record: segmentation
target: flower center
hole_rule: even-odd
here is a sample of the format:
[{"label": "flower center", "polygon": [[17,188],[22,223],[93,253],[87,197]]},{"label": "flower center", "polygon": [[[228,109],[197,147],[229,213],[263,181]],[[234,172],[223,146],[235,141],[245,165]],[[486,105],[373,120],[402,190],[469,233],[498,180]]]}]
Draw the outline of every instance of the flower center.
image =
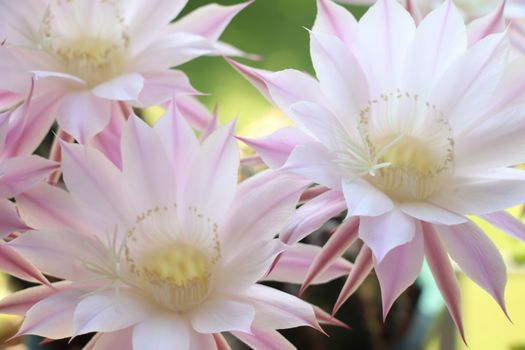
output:
[{"label": "flower center", "polygon": [[417,95],[399,92],[382,95],[380,98],[370,101],[368,106],[360,112],[357,140],[345,140],[340,143],[344,148],[335,152],[335,161],[343,170],[343,175],[350,181],[362,177],[396,201],[403,202],[424,200],[436,192],[445,177],[452,171],[454,160],[452,131],[443,115],[436,107],[428,102],[420,102]]},{"label": "flower center", "polygon": [[211,276],[213,271],[214,263],[207,254],[191,246],[184,243],[179,243],[159,248],[145,255],[140,263],[138,269],[143,287],[148,291],[158,303],[166,306],[176,311],[183,311],[202,302],[208,296],[211,285]]},{"label": "flower center", "polygon": [[123,48],[119,44],[106,39],[98,38],[77,38],[79,39],[65,40],[58,46],[53,49],[54,53],[60,60],[63,64],[63,68],[64,72],[80,78],[86,82],[89,86],[94,86],[105,81],[112,79],[122,73],[124,65],[124,55]]},{"label": "flower center", "polygon": [[40,48],[56,59],[57,66],[52,69],[75,76],[85,81],[89,88],[116,77],[123,72],[126,54],[130,39],[124,19],[115,1],[107,0],[85,0],[81,1],[51,1],[40,28]]}]

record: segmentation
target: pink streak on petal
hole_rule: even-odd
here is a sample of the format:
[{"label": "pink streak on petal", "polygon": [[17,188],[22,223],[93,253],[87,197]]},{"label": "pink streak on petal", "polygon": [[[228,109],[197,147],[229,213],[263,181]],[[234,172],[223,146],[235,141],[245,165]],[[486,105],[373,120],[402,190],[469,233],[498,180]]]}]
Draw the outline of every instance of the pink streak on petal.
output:
[{"label": "pink streak on petal", "polygon": [[155,105],[162,104],[172,99],[174,95],[201,95],[201,93],[192,87],[187,76],[183,72],[176,70],[169,70],[167,71],[151,71],[143,73],[142,74],[144,78],[144,87],[138,97],[139,105],[145,107]]},{"label": "pink streak on petal", "polygon": [[517,219],[510,214],[504,211],[503,211],[482,215],[480,216],[491,224],[499,228],[504,231],[508,234],[522,241],[525,241],[525,224],[521,221]]},{"label": "pink streak on petal", "polygon": [[469,40],[469,46],[473,45],[473,44],[491,34],[504,31],[505,29],[505,23],[503,15],[504,15],[505,1],[501,1],[500,6],[493,12],[483,17],[476,19],[469,23],[467,27]]},{"label": "pink streak on petal", "polygon": [[424,239],[425,256],[437,284],[440,290],[449,311],[459,331],[464,342],[466,343],[461,314],[460,291],[453,267],[445,250],[432,224],[422,223],[423,227]]},{"label": "pink streak on petal", "polygon": [[181,113],[186,119],[190,124],[198,130],[204,130],[209,124],[213,117],[209,111],[193,96],[179,96],[177,99],[177,105]]},{"label": "pink streak on petal", "polygon": [[504,293],[507,280],[506,267],[500,252],[492,242],[478,226],[471,222],[453,226],[437,226],[436,229],[442,243],[445,248],[451,257],[459,266],[465,274],[489,293],[497,302],[507,317],[509,318],[506,308],[504,298]]},{"label": "pink streak on petal", "polygon": [[321,274],[325,271],[355,242],[358,237],[359,218],[352,218],[341,224],[337,230],[332,235],[318,255],[314,259],[310,267],[309,268],[303,284],[300,289],[299,294],[302,294],[309,285]]},{"label": "pink streak on petal", "polygon": [[12,294],[4,298],[0,302],[0,313],[5,314],[19,315],[23,316],[33,305],[46,298],[54,294],[58,291],[62,291],[67,289],[71,286],[71,282],[59,282],[48,285],[42,285],[28,288]]},{"label": "pink streak on petal", "polygon": [[10,201],[6,199],[0,199],[0,239],[4,238],[10,234],[15,231],[30,229],[22,220],[18,214],[15,205]]},{"label": "pink streak on petal", "polygon": [[35,155],[34,155],[9,158],[0,163],[0,197],[7,198],[13,197],[34,186],[45,179],[48,175],[60,166],[56,163]]},{"label": "pink streak on petal", "polygon": [[172,25],[172,29],[176,31],[186,32],[200,35],[212,40],[217,40],[234,17],[242,10],[255,1],[251,0],[243,3],[231,6],[223,6],[215,4],[206,5],[197,9],[176,22]]},{"label": "pink streak on petal", "polygon": [[319,307],[314,305],[314,311],[317,319],[321,324],[325,324],[330,326],[334,326],[344,328],[349,330],[353,329],[350,326],[339,320],[332,315],[325,311]]},{"label": "pink streak on petal", "polygon": [[413,284],[420,272],[424,257],[424,253],[423,238],[420,225],[418,222],[416,233],[411,241],[390,251],[381,262],[375,265],[375,270],[380,283],[383,309],[383,321],[385,321],[388,313],[393,304],[400,294]]},{"label": "pink streak on petal", "polygon": [[262,75],[263,71],[246,66],[228,58],[225,58],[228,63],[236,70],[242,75],[254,86],[258,89],[260,93],[264,95],[269,101],[272,101],[269,90],[267,86],[266,82]]},{"label": "pink streak on petal", "polygon": [[311,200],[328,191],[330,189],[324,186],[312,186],[304,191],[299,200],[300,204],[303,204]]},{"label": "pink streak on petal", "polygon": [[[322,248],[317,246],[299,243],[284,251],[280,256],[278,261],[263,280],[277,281],[301,284],[305,279],[308,269],[317,255],[320,254]],[[339,258],[331,264],[310,283],[317,284],[324,283],[348,274],[351,270],[352,264],[343,258]]]},{"label": "pink streak on petal", "polygon": [[251,334],[247,333],[236,332],[232,332],[232,334],[244,343],[251,347],[255,349],[262,350],[295,350],[296,348],[283,336],[275,330],[271,329],[260,329],[256,327],[252,327],[252,331]]},{"label": "pink streak on petal", "polygon": [[217,350],[232,350],[231,348],[222,334],[218,333],[214,333],[213,335],[217,348]]},{"label": "pink streak on petal", "polygon": [[205,141],[209,136],[219,128],[219,122],[218,124],[219,114],[219,110],[218,106],[216,106],[213,111],[212,115],[212,119],[209,122],[205,129],[203,130],[199,140],[201,143]]},{"label": "pink streak on petal", "polygon": [[[49,159],[56,162],[60,162],[61,160],[60,140],[69,143],[73,142],[74,138],[62,129],[60,127],[57,131],[52,143],[50,152]],[[52,185],[57,185],[62,173],[60,169],[58,169],[50,175],[49,180],[48,178],[48,183]]]},{"label": "pink streak on petal", "polygon": [[340,191],[327,191],[306,203],[302,206],[292,215],[283,229],[280,235],[281,240],[287,244],[293,244],[298,242],[319,228],[331,218],[342,212],[346,207],[346,203]]},{"label": "pink streak on petal", "polygon": [[318,13],[312,30],[317,31],[336,36],[348,45],[354,44],[357,28],[357,23],[355,19],[349,11],[330,0],[318,0],[317,3]]},{"label": "pink streak on petal", "polygon": [[21,255],[15,250],[4,243],[0,240],[0,270],[27,281],[41,283],[49,286],[49,282],[35,266],[28,260]]},{"label": "pink streak on petal", "polygon": [[342,289],[334,306],[332,311],[332,315],[335,315],[344,303],[357,289],[363,282],[372,270],[373,266],[373,262],[372,251],[365,245],[363,245],[355,260],[354,265]]},{"label": "pink streak on petal", "polygon": [[239,137],[238,138],[256,151],[262,158],[265,163],[271,168],[278,168],[285,164],[286,161],[295,147],[294,146],[315,140],[298,129],[289,127],[291,128],[283,128],[268,136],[258,139],[254,139]]}]

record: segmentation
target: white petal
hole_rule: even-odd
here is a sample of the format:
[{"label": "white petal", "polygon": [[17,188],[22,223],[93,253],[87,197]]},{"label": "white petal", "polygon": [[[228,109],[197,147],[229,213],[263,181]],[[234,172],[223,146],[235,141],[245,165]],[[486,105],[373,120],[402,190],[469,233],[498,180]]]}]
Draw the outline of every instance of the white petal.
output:
[{"label": "white petal", "polygon": [[342,180],[342,188],[348,208],[348,216],[376,216],[384,214],[392,209],[394,205],[391,199],[385,194],[364,180],[359,179],[354,181],[349,182]]},{"label": "white petal", "polygon": [[228,331],[236,331],[249,332],[253,321],[255,317],[255,310],[253,306],[244,303],[223,299],[215,299],[207,301],[191,312],[189,316],[194,329],[200,333],[216,333]]},{"label": "white petal", "polygon": [[175,314],[169,315],[161,315],[154,317],[135,326],[132,337],[133,349],[148,350],[171,350],[173,349],[188,350],[190,346],[190,336],[188,327],[185,321]]}]

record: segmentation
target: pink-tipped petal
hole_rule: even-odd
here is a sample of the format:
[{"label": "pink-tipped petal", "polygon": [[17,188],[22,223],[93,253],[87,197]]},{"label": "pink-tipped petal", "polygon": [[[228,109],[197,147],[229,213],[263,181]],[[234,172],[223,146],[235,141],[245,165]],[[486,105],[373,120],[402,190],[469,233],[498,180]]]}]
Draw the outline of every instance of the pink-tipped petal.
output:
[{"label": "pink-tipped petal", "polygon": [[172,99],[174,95],[196,95],[200,94],[196,89],[192,87],[187,76],[183,72],[176,70],[170,70],[168,71],[151,71],[142,74],[144,78],[144,87],[138,96],[138,100],[141,106],[149,106],[161,104]]},{"label": "pink-tipped petal", "polygon": [[188,179],[185,190],[183,207],[187,208],[189,206],[198,209],[215,222],[221,222],[224,214],[227,212],[234,197],[237,184],[237,174],[239,166],[239,153],[238,146],[233,136],[235,121],[219,129],[207,138],[200,149],[190,169],[186,169],[188,175]]},{"label": "pink-tipped petal", "polygon": [[264,73],[268,74],[269,72],[249,67],[245,65],[239,63],[233,60],[226,58],[226,61],[255,87],[259,90],[260,93],[264,96],[270,101],[272,101],[270,94],[263,75]]},{"label": "pink-tipped petal", "polygon": [[497,212],[481,215],[481,219],[482,218],[487,221],[491,224],[499,228],[504,231],[508,234],[522,241],[525,241],[525,224],[521,221],[517,219],[510,214],[504,211],[499,211],[501,212]]},{"label": "pink-tipped petal", "polygon": [[351,218],[340,225],[338,229],[335,231],[319,253],[312,262],[307,272],[303,285],[301,286],[300,293],[303,293],[306,288],[321,274],[327,270],[339,257],[343,255],[346,250],[355,242],[358,237],[359,218]]},{"label": "pink-tipped petal", "polygon": [[[150,127],[143,121],[135,116],[131,116],[124,129],[122,136],[121,143],[123,167],[123,174],[126,182],[132,190],[131,196],[134,200],[135,208],[141,210],[145,211],[152,208],[172,205],[175,197],[176,199],[175,185],[178,180],[173,177],[172,173],[166,171],[166,166],[170,161],[162,142],[155,130]],[[174,166],[181,166],[178,163]]]},{"label": "pink-tipped petal", "polygon": [[188,170],[196,157],[199,149],[199,142],[194,132],[181,113],[178,108],[177,101],[173,100],[169,106],[164,116],[157,121],[154,127],[162,142],[164,149],[167,153],[171,161],[175,175],[176,181],[176,189],[177,193],[181,193],[185,187],[188,177],[190,174]]},{"label": "pink-tipped petal", "polygon": [[252,328],[251,333],[232,332],[233,335],[246,344],[254,349],[263,350],[296,350],[296,348],[283,336],[275,330],[271,329],[262,329],[254,327]]},{"label": "pink-tipped petal", "polygon": [[482,39],[491,34],[501,32],[505,30],[505,21],[504,17],[505,1],[501,1],[500,6],[494,11],[482,17],[475,19],[469,23],[467,28],[468,32],[469,45],[472,45]]},{"label": "pink-tipped petal", "polygon": [[20,193],[33,187],[44,180],[50,173],[58,168],[58,164],[43,158],[35,155],[25,156],[9,158],[0,162],[0,198],[8,198],[17,196]]},{"label": "pink-tipped petal", "polygon": [[253,2],[254,0],[231,6],[223,6],[216,4],[212,4],[201,7],[175,22],[172,26],[172,30],[191,33],[203,36],[211,40],[217,40],[234,17],[242,10]]},{"label": "pink-tipped petal", "polygon": [[504,293],[507,280],[505,263],[499,251],[481,229],[472,222],[467,223],[453,226],[436,226],[436,231],[445,248],[451,257],[459,266],[465,274],[489,293],[498,303],[508,317],[504,299]]},{"label": "pink-tipped petal", "polygon": [[58,291],[62,291],[67,289],[71,286],[71,282],[59,282],[49,285],[42,285],[28,288],[9,295],[0,301],[0,314],[10,314],[23,316],[31,307],[40,301],[54,294]]},{"label": "pink-tipped petal", "polygon": [[411,241],[395,248],[389,252],[381,262],[375,265],[375,270],[381,287],[381,291],[383,310],[383,320],[385,320],[390,309],[394,302],[404,290],[413,284],[420,272],[424,257],[423,233],[421,231],[421,226],[417,222],[417,229],[416,233]]},{"label": "pink-tipped petal", "polygon": [[254,325],[260,327],[276,329],[285,329],[303,326],[308,326],[319,330],[321,329],[317,320],[312,306],[308,303],[296,297],[289,294],[267,286],[257,284],[252,286],[242,293],[241,300],[254,306],[256,311]]},{"label": "pink-tipped petal", "polygon": [[320,324],[324,324],[326,325],[339,327],[351,330],[351,327],[339,320],[329,313],[325,311],[319,307],[314,305],[314,310],[316,317]]},{"label": "pink-tipped petal", "polygon": [[464,21],[460,13],[456,8],[451,0],[447,0],[437,9],[425,17],[417,28],[416,34],[414,40],[408,49],[405,69],[409,80],[406,87],[407,91],[417,91],[420,98],[427,98],[427,97],[435,82],[458,56],[465,52],[467,45],[467,35]]},{"label": "pink-tipped petal", "polygon": [[42,274],[37,267],[36,267],[29,261],[12,248],[4,243],[0,239],[0,271],[5,272],[24,280],[32,282],[50,285],[48,281]]},{"label": "pink-tipped petal", "polygon": [[265,137],[257,139],[252,139],[239,137],[239,139],[255,150],[257,153],[270,168],[278,168],[285,164],[286,161],[295,147],[301,144],[314,141],[311,137],[307,135],[303,132],[296,128],[289,127],[280,129],[274,133]]},{"label": "pink-tipped petal", "polygon": [[0,199],[0,239],[10,234],[15,231],[22,230],[26,230],[29,228],[21,219],[17,212],[15,205],[10,201],[6,199]]},{"label": "pink-tipped petal", "polygon": [[318,8],[316,19],[312,31],[334,35],[351,47],[355,42],[357,35],[357,22],[351,13],[341,6],[330,0],[317,0],[317,10]]},{"label": "pink-tipped petal", "polygon": [[[314,260],[321,252],[322,247],[299,243],[284,251],[279,257],[278,261],[267,276],[265,276],[264,280],[301,284],[305,279],[310,266]],[[310,284],[319,284],[328,282],[339,277],[348,275],[353,265],[344,258],[338,258],[312,280]]]},{"label": "pink-tipped petal", "polygon": [[382,215],[374,217],[361,217],[359,232],[359,236],[364,242],[373,252],[377,263],[380,263],[387,254],[393,249],[408,242],[412,241],[416,231],[416,220],[402,212],[397,208],[394,209]]},{"label": "pink-tipped petal", "polygon": [[373,260],[372,251],[364,244],[357,256],[352,269],[342,289],[334,306],[332,311],[332,315],[335,315],[341,307],[363,282],[372,270],[373,266]]},{"label": "pink-tipped petal", "polygon": [[424,244],[425,256],[441,294],[454,321],[464,341],[465,341],[464,331],[461,314],[460,293],[458,282],[456,278],[454,270],[437,232],[435,230],[432,224],[422,223],[424,236]]},{"label": "pink-tipped petal", "polygon": [[175,344],[177,349],[184,350],[188,350],[190,346],[190,331],[182,318],[173,314],[164,314],[166,315],[154,317],[135,326],[133,332],[132,340],[133,344],[133,349],[150,350],[168,350],[173,349]]}]

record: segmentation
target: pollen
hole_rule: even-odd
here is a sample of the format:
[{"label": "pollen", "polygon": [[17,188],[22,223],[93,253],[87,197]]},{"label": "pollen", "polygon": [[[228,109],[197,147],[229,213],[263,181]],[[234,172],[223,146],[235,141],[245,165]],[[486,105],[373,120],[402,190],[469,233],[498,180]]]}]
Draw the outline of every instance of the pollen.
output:
[{"label": "pollen", "polygon": [[179,243],[159,248],[145,255],[140,264],[139,271],[144,289],[148,290],[153,297],[158,303],[175,311],[184,311],[200,303],[208,296],[211,286],[211,278],[214,266],[214,260],[204,252],[192,246],[183,243]]}]

